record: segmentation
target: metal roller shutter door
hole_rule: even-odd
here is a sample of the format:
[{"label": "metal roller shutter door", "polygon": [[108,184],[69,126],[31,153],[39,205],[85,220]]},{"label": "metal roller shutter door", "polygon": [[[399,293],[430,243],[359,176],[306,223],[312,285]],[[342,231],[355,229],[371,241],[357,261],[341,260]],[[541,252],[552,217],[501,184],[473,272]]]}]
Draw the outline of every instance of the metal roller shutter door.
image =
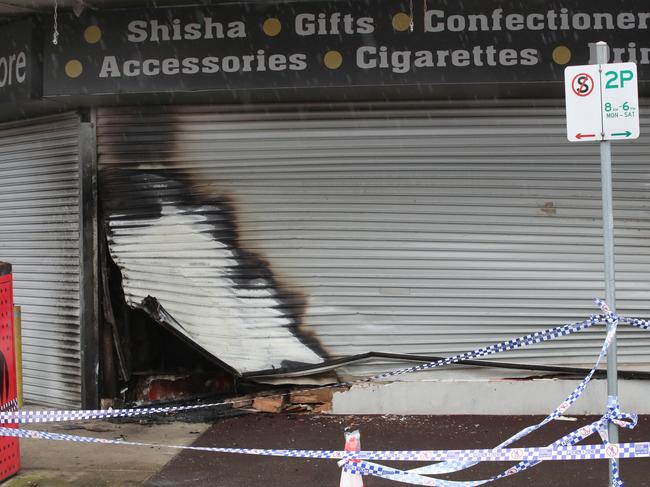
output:
[{"label": "metal roller shutter door", "polygon": [[[559,107],[529,108],[395,109],[386,106],[364,111],[274,110],[238,113],[231,109],[181,107],[135,111],[131,109],[101,109],[98,115],[99,170],[118,167],[133,171],[178,170],[190,175],[200,193],[227,194],[233,203],[241,244],[265,258],[288,285],[306,295],[304,326],[333,357],[370,351],[440,354],[459,352],[549,326],[581,319],[595,311],[590,299],[603,293],[599,156],[597,144],[570,144],[565,139],[564,111]],[[629,315],[650,316],[650,192],[650,142],[646,138],[614,146],[614,178],[617,260],[618,310]],[[564,364],[590,363],[603,336],[601,328],[503,357],[513,361]],[[137,282],[126,258],[133,249],[114,244],[110,250],[125,274],[126,297],[133,305],[148,295],[162,296],[171,291],[165,282]],[[650,334],[623,328],[620,340],[620,362],[637,367],[649,363]],[[185,234],[174,237],[191,249],[196,235]],[[356,373],[369,372],[368,365],[351,369]],[[650,130],[650,120],[645,117],[643,131]],[[172,289],[182,297],[184,289]]]},{"label": "metal roller shutter door", "polygon": [[23,374],[25,400],[52,406],[80,406],[80,394],[79,241],[79,219],[78,146],[79,118],[74,113],[41,118],[23,122],[0,125],[0,259],[13,264],[15,303],[22,306]]}]

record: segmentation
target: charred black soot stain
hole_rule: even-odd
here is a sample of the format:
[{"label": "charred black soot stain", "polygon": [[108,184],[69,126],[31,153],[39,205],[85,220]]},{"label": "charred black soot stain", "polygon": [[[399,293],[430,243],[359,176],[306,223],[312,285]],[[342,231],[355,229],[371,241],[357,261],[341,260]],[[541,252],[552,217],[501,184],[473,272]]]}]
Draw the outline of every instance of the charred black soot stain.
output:
[{"label": "charred black soot stain", "polygon": [[[100,172],[100,196],[103,213],[108,219],[114,216],[122,221],[149,219],[154,220],[161,217],[164,206],[174,206],[184,213],[192,215],[201,215],[212,228],[210,234],[217,242],[227,245],[235,258],[236,266],[229,268],[229,277],[235,284],[235,288],[245,290],[256,290],[262,288],[273,288],[274,298],[279,304],[275,306],[289,322],[286,326],[299,341],[323,359],[327,359],[329,355],[314,335],[302,329],[307,301],[303,295],[282,285],[274,274],[271,264],[259,254],[242,248],[239,238],[235,204],[228,197],[208,194],[189,176],[183,171],[175,168],[167,169],[129,169],[113,167]],[[104,223],[107,236],[112,236],[106,219]],[[283,367],[291,368],[292,363],[284,361]]]},{"label": "charred black soot stain", "polygon": [[[178,130],[178,114],[154,107],[139,107],[135,113],[128,112],[129,124],[126,131],[123,123],[117,123],[117,128],[109,121],[99,125],[103,128],[97,133],[101,140],[99,146],[113,147],[119,158],[118,164],[123,167],[131,165],[136,166],[143,163],[167,163],[172,155],[179,150],[176,134]],[[120,107],[101,109],[101,117],[107,121],[114,117],[119,119],[124,116],[124,109]],[[104,154],[100,152],[99,156],[101,161]]]}]

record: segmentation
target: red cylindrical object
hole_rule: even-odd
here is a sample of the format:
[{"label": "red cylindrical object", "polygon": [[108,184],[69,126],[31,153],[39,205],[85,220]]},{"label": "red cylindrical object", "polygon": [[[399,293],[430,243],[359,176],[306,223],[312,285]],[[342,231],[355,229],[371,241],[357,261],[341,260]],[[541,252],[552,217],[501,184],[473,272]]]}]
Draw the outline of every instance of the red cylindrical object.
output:
[{"label": "red cylindrical object", "polygon": [[[17,406],[16,359],[14,340],[13,304],[13,289],[11,265],[0,261],[0,410],[5,411],[15,410]],[[20,457],[19,442],[17,438],[5,437],[0,437],[0,482],[19,472],[20,467]],[[1,425],[12,427],[16,425]]]}]

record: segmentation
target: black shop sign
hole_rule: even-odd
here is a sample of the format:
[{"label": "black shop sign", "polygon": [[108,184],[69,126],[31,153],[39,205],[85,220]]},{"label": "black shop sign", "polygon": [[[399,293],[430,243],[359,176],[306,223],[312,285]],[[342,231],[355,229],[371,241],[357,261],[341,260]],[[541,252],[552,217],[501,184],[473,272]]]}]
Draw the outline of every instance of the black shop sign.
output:
[{"label": "black shop sign", "polygon": [[40,92],[42,81],[40,75],[40,63],[39,54],[41,50],[41,43],[34,40],[35,31],[32,19],[0,26],[0,103],[20,102],[40,96]]},{"label": "black shop sign", "polygon": [[613,47],[611,61],[638,62],[640,80],[650,80],[650,3],[646,0],[593,0],[589,2],[542,0],[490,2],[484,0],[440,1],[357,0],[353,1],[229,4],[206,7],[92,11],[80,17],[72,16],[59,18],[59,45],[46,44],[44,95],[143,93],[237,90],[458,85],[525,85],[561,82],[564,68],[569,65],[595,62],[595,43],[604,39]]}]

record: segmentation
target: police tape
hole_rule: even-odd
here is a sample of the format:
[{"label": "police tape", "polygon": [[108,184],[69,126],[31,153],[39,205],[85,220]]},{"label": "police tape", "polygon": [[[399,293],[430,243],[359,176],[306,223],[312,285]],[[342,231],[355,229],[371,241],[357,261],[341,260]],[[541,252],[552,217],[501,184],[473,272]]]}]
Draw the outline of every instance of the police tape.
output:
[{"label": "police tape", "polygon": [[[638,443],[569,446],[562,448],[529,448],[502,450],[505,454],[502,460],[488,460],[489,456],[480,456],[477,449],[475,455],[482,458],[476,462],[495,461],[511,461],[520,458],[522,464],[536,465],[543,461],[566,461],[589,460],[612,460],[650,457],[648,450],[650,443]],[[495,481],[521,472],[523,469],[519,467],[513,467],[497,475],[486,479],[463,481],[457,481],[427,477],[423,475],[386,466],[363,460],[357,460],[344,465],[345,470],[352,474],[371,475],[408,484],[444,487],[473,487]],[[617,475],[614,485],[619,486],[624,485]]]},{"label": "police tape", "polygon": [[650,442],[641,442],[604,445],[600,444],[588,445],[536,447],[501,449],[428,450],[413,450],[360,451],[352,452],[341,450],[310,450],[208,447],[172,445],[138,442],[72,435],[41,431],[3,427],[0,427],[0,436],[14,437],[24,439],[33,439],[57,441],[65,441],[111,445],[147,447],[234,454],[296,458],[342,460],[354,465],[364,460],[387,461],[424,461],[467,460],[482,462],[541,461],[588,460],[620,458],[635,458],[650,457]]},{"label": "police tape", "polygon": [[[591,327],[600,323],[609,323],[615,319],[614,315],[608,314],[594,315],[583,321],[551,328],[464,353],[427,363],[400,369],[353,381],[341,382],[332,385],[315,388],[313,390],[331,387],[349,387],[367,382],[383,380],[400,375],[432,369],[468,360],[484,357],[503,352],[510,351],[567,336]],[[237,399],[210,403],[177,406],[98,410],[56,410],[0,412],[0,423],[10,423],[21,424],[105,419],[176,413],[236,404],[247,402],[250,399]],[[643,320],[635,320],[640,323],[630,322],[632,326],[648,329],[648,323]],[[287,394],[285,393],[272,393],[262,397],[272,397]]]},{"label": "police tape", "polygon": [[[607,449],[610,445],[607,438],[607,426],[610,421],[619,426],[628,429],[633,429],[637,423],[637,418],[636,414],[621,413],[617,401],[614,397],[610,397],[608,401],[609,406],[606,413],[598,420],[586,426],[580,428],[562,437],[547,447],[553,449],[563,449],[568,453],[571,447],[596,433],[600,435],[603,441],[603,448]],[[423,484],[421,475],[428,472],[418,468],[407,471],[403,474],[401,482],[409,482],[421,485],[462,485],[466,487],[488,483],[518,473],[533,467],[546,460],[543,453],[538,460],[532,460],[523,458],[518,464],[488,479],[477,481],[468,481],[464,483],[456,483],[448,484],[441,480],[441,484],[429,484],[430,477],[425,477],[427,481]],[[619,473],[617,460],[611,457],[614,485],[623,486]],[[480,461],[463,461],[459,463],[466,468],[480,463]],[[376,475],[383,476],[381,471],[374,468],[367,471],[365,475]],[[607,450],[612,456],[616,451],[616,446]],[[642,444],[639,448],[639,455],[644,452]],[[453,464],[455,461],[448,461],[440,464]],[[510,460],[517,460],[513,455]],[[411,477],[416,474],[421,477]],[[577,459],[568,457],[563,459]]]},{"label": "police tape", "polygon": [[[29,439],[51,440],[126,446],[150,447],[220,453],[295,458],[342,460],[344,470],[351,474],[372,475],[409,484],[451,487],[471,487],[494,481],[520,472],[543,461],[567,461],[633,458],[650,458],[650,443],[644,442],[596,445],[573,446],[597,431],[606,435],[606,426],[608,419],[606,414],[600,419],[569,434],[547,447],[512,448],[508,449],[425,450],[417,451],[357,451],[258,449],[167,445],[80,436],[22,429],[0,428],[0,435]],[[518,465],[488,479],[473,481],[451,481],[426,477],[413,471],[405,471],[373,463],[372,461],[445,461],[496,462],[519,461]],[[622,426],[632,428],[636,422],[635,417],[632,423],[618,423]],[[617,485],[623,485],[617,475]]]},{"label": "police tape", "polygon": [[[571,393],[566,397],[564,401],[540,422],[524,429],[512,436],[494,448],[503,448],[508,446],[537,430],[564,414],[580,397],[586,388],[602,361],[605,357],[617,330],[618,319],[610,314],[609,322],[610,326],[597,359],[592,368],[587,375]],[[446,462],[419,468],[416,473],[425,474],[441,474],[452,473],[472,467],[475,463]],[[604,309],[608,312],[608,307]]]},{"label": "police tape", "polygon": [[[599,323],[608,323],[608,331],[594,366],[571,394],[541,422],[526,428],[492,449],[470,450],[453,450],[352,452],[305,450],[273,450],[161,445],[86,437],[12,428],[0,428],[0,436],[82,442],[182,449],[229,453],[291,457],[340,459],[344,470],[353,474],[372,475],[405,483],[451,487],[473,487],[523,471],[546,460],[581,460],[612,459],[614,485],[621,486],[616,459],[648,457],[649,443],[610,444],[607,435],[607,425],[611,422],[625,428],[633,429],[637,421],[636,414],[621,413],[616,397],[610,397],[607,411],[600,420],[564,436],[547,447],[525,448],[505,448],[511,444],[559,417],[581,396],[607,352],[616,334],[619,321],[644,329],[650,328],[650,322],[642,319],[619,317],[611,312],[604,301],[596,299],[596,303],[601,307],[603,315],[594,315],[585,321],[553,328],[430,363],[389,372],[358,381],[344,383],[349,385],[437,367],[539,343],[583,330]],[[161,408],[148,408],[99,411],[95,410],[77,411],[42,411],[0,412],[0,421],[8,423],[37,423],[94,419],[167,413],[234,403],[227,401],[219,403]],[[483,461],[519,461],[517,465],[491,478],[473,481],[452,481],[424,476],[461,471]],[[439,463],[405,471],[372,463],[368,460],[434,461]],[[596,432],[600,434],[603,445],[575,445]]]},{"label": "police tape", "polygon": [[[612,463],[618,461],[613,457],[620,454],[621,445],[588,445],[584,446],[587,450],[576,454],[579,449],[572,446],[577,442],[592,434],[593,428],[602,428],[600,421],[582,428],[562,438],[547,448],[499,450],[504,453],[508,453],[510,461],[521,459],[518,464],[498,474],[486,479],[465,481],[456,481],[427,477],[417,472],[417,469],[405,471],[361,460],[347,460],[342,469],[350,474],[375,476],[408,484],[448,487],[474,487],[498,480],[519,473],[547,460],[581,460],[594,459],[588,451],[591,447],[599,449],[602,455],[603,448],[606,455],[610,455]],[[634,444],[634,458],[639,458],[645,454],[645,444]],[[614,463],[614,485],[618,487],[623,485],[618,472],[618,465]],[[471,464],[474,465],[486,460],[478,460],[472,459]],[[523,450],[530,450],[531,455],[527,455]],[[535,458],[535,452],[539,452],[538,458]],[[629,445],[623,448],[629,449]]]},{"label": "police tape", "polygon": [[[611,313],[605,303],[597,301],[605,313],[609,313],[607,320],[610,326],[596,362],[588,374],[563,402],[538,424],[527,427],[495,447],[495,449],[501,449],[506,447],[558,418],[577,401],[587,386],[601,361],[605,356],[612,341],[616,334],[618,322],[617,317]],[[607,412],[600,421],[588,428],[584,428],[557,441],[551,446],[565,446],[574,444],[595,432],[605,429],[608,422],[613,422],[627,428],[632,428],[636,425],[637,419],[636,415],[623,413],[620,412],[616,398],[610,398]],[[478,461],[465,460],[461,461],[453,460],[422,467],[409,471],[409,475],[438,474],[458,472],[476,465]],[[539,462],[524,462],[516,467],[517,472],[523,471],[537,464]],[[505,472],[485,481],[492,481],[500,478],[506,474]],[[617,464],[615,464],[615,479],[619,482]],[[366,475],[370,475],[377,469],[370,469]],[[480,484],[466,484],[468,485],[481,485]]]},{"label": "police tape", "polygon": [[[559,418],[581,395],[586,388],[601,361],[606,355],[609,347],[616,334],[619,317],[612,313],[604,301],[596,298],[595,302],[601,309],[609,326],[608,331],[595,364],[589,373],[564,401],[541,422],[526,428],[495,447],[499,449],[507,446],[535,431],[551,421]],[[584,428],[562,438],[550,446],[561,446],[573,445],[597,431],[601,436],[605,445],[608,445],[607,432],[607,423],[612,422],[622,427],[630,429],[635,427],[638,418],[635,414],[621,413],[618,404],[618,398],[614,396],[608,398],[608,410],[601,420],[588,428]],[[447,461],[411,470],[408,474],[440,474],[457,472],[471,467],[480,462],[464,461]],[[492,478],[475,484],[470,483],[465,485],[480,485],[486,482],[496,480],[510,474],[523,471],[534,466],[540,462],[530,462],[524,461],[515,467]],[[612,460],[612,481],[617,486],[622,486],[617,462]],[[648,322],[644,320],[632,319],[638,327],[647,327]]]},{"label": "police tape", "polygon": [[[423,474],[438,474],[455,472],[466,469],[480,463],[480,461],[452,460],[407,471],[403,471],[366,462],[362,465],[345,463],[344,470],[350,474],[378,476],[387,479],[417,485],[430,485],[446,487],[476,487],[524,471],[545,460],[539,459],[534,461],[525,460],[499,474],[487,479],[461,482],[423,476]],[[628,429],[635,428],[638,419],[636,414],[621,413],[616,396],[609,396],[607,411],[599,421],[575,431],[554,442],[550,447],[566,447],[575,445],[597,431],[601,437],[604,448],[611,453],[616,451],[616,446],[612,446],[608,440],[607,425],[611,422]],[[499,445],[495,449],[500,449],[527,435],[552,420],[556,419],[578,399],[588,384],[599,363],[604,357],[616,333],[619,318],[611,312],[604,301],[596,299],[596,302],[607,317],[609,327],[607,335],[596,363],[591,371],[561,405],[540,423],[524,429]],[[611,479],[613,487],[623,487],[617,459],[611,458]],[[626,319],[626,322],[633,322],[636,326],[647,329],[648,321],[636,319]]]}]

